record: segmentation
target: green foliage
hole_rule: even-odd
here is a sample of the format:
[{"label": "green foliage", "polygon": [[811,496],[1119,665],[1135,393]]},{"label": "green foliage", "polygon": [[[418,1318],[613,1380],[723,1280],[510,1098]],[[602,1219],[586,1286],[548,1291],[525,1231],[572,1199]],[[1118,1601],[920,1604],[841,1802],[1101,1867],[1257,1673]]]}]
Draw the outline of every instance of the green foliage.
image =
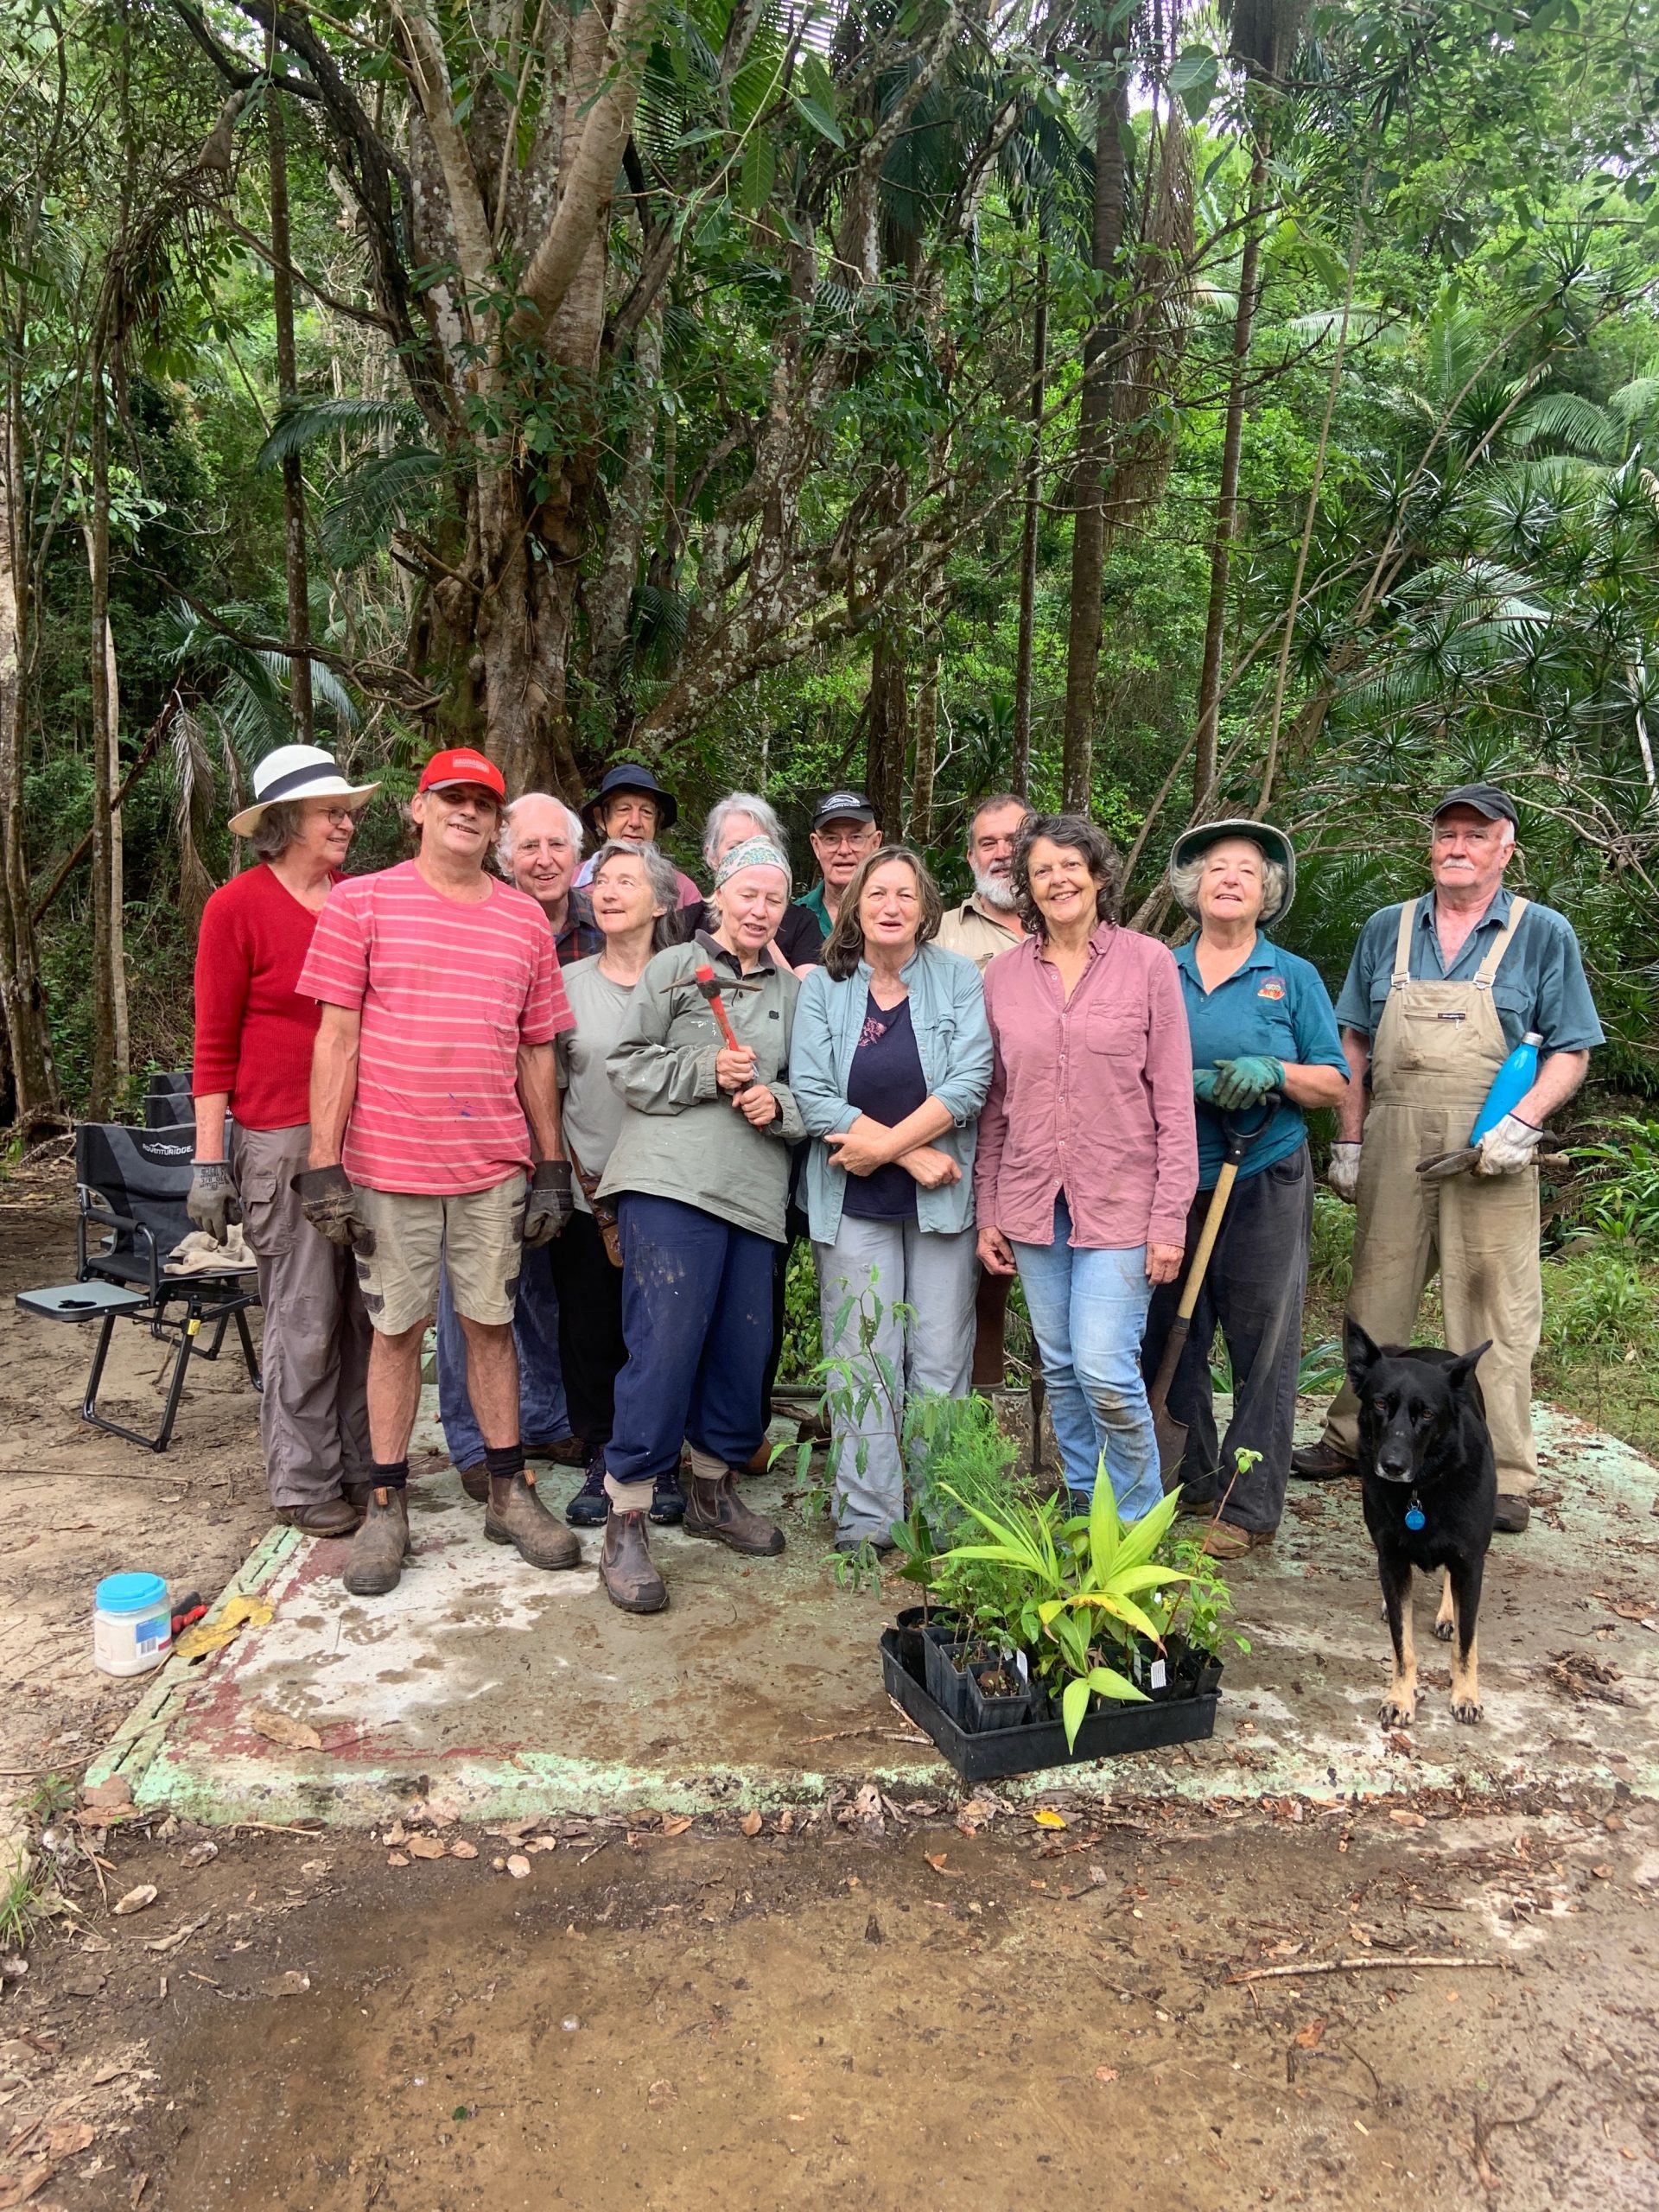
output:
[{"label": "green foliage", "polygon": [[1571,1159],[1592,1169],[1592,1179],[1575,1206],[1578,1217],[1610,1243],[1641,1255],[1659,1251],[1659,1121],[1626,1115],[1613,1121],[1602,1141],[1571,1148]]}]

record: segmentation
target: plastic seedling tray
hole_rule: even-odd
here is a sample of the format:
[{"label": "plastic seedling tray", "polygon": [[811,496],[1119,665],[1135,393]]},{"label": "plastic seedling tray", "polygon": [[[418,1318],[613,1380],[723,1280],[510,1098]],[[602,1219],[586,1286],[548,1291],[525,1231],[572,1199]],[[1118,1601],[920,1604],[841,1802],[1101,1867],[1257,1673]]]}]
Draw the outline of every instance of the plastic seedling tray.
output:
[{"label": "plastic seedling tray", "polygon": [[1107,1706],[1084,1717],[1073,1750],[1068,1751],[1064,1726],[1058,1718],[973,1733],[955,1722],[900,1658],[898,1630],[887,1629],[880,1638],[885,1688],[966,1782],[974,1783],[1208,1738],[1213,1732],[1219,1695],[1218,1686],[1194,1694],[1170,1696],[1148,1704]]}]

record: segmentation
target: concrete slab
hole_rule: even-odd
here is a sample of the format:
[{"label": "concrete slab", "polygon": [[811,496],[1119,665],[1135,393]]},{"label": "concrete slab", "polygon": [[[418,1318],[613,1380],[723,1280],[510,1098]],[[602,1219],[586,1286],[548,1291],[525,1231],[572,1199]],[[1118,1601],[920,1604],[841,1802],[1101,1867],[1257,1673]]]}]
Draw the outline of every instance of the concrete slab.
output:
[{"label": "concrete slab", "polygon": [[[337,1580],[342,1548],[273,1530],[230,1586],[270,1599],[275,1618],[196,1666],[173,1660],[88,1777],[126,1777],[141,1806],[167,1804],[198,1821],[372,1821],[421,1796],[471,1818],[808,1803],[872,1777],[899,1796],[955,1795],[955,1777],[883,1695],[875,1639],[909,1590],[856,1593],[836,1587],[817,1530],[785,1511],[791,1548],[781,1560],[747,1562],[671,1531],[653,1539],[673,1594],[665,1616],[634,1621],[606,1603],[594,1567],[546,1576],[481,1540],[480,1516],[448,1469],[413,1493],[416,1555],[391,1599],[354,1601]],[[1230,1662],[1215,1740],[1003,1786],[1014,1796],[1065,1787],[1210,1798],[1347,1796],[1459,1787],[1475,1794],[1624,1781],[1637,1795],[1659,1795],[1659,1545],[1655,1470],[1636,1452],[1565,1415],[1538,1409],[1548,1497],[1526,1536],[1496,1540],[1480,1624],[1484,1722],[1471,1729],[1452,1721],[1444,1651],[1427,1635],[1434,1595],[1419,1592],[1419,1643],[1424,1692],[1410,1736],[1377,1726],[1387,1647],[1356,1484],[1295,1485],[1280,1541],[1234,1571],[1238,1619],[1253,1648]],[[255,1719],[273,1712],[315,1729],[321,1748],[294,1751],[261,1735]],[[1616,1674],[1579,1694],[1560,1655],[1580,1654]],[[784,1488],[777,1479],[754,1486],[763,1506]],[[436,1436],[429,1408],[416,1445]]]}]

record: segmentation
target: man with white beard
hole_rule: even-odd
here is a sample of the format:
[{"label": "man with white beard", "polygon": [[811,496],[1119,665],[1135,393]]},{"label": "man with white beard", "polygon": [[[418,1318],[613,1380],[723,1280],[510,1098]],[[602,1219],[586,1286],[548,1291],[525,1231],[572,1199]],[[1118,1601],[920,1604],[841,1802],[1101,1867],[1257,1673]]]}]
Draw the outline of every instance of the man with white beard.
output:
[{"label": "man with white beard", "polygon": [[[976,886],[973,893],[958,906],[946,909],[937,941],[942,948],[972,960],[982,974],[995,957],[1018,944],[1024,936],[1012,887],[1012,863],[1016,843],[1032,813],[1025,801],[1006,791],[981,799],[969,820],[966,853]],[[978,1391],[1002,1388],[1006,1372],[1005,1331],[1007,1306],[1013,1277],[992,1274],[982,1268],[976,1300],[976,1337],[970,1384]]]},{"label": "man with white beard", "polygon": [[972,960],[982,973],[995,956],[1020,943],[1024,933],[1017,913],[1012,886],[1012,856],[1020,831],[1031,817],[1027,803],[1011,793],[998,793],[980,801],[969,819],[966,854],[975,882],[974,893],[958,906],[946,910],[937,940],[941,948]]}]

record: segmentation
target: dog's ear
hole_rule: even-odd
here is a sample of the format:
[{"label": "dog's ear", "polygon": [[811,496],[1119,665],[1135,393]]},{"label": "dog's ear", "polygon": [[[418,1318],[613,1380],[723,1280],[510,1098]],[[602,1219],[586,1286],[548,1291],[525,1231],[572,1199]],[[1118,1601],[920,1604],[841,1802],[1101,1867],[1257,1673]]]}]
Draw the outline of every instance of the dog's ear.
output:
[{"label": "dog's ear", "polygon": [[1380,1357],[1379,1348],[1360,1325],[1351,1316],[1344,1316],[1344,1336],[1345,1362],[1349,1378],[1357,1390],[1363,1389],[1366,1378]]},{"label": "dog's ear", "polygon": [[1467,1383],[1481,1357],[1491,1348],[1492,1340],[1488,1339],[1471,1351],[1458,1357],[1447,1370],[1450,1385],[1452,1390],[1460,1392]]}]

